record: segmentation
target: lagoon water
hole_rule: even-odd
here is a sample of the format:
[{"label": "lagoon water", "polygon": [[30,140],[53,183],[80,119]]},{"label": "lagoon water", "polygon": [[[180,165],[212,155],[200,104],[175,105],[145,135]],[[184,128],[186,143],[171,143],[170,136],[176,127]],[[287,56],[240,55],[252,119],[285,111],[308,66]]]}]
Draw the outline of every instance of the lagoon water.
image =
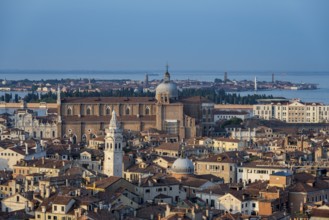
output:
[{"label": "lagoon water", "polygon": [[[161,79],[163,75],[163,71],[0,71],[0,78],[10,80],[28,79],[32,80],[49,79],[64,79],[68,78],[75,79],[83,78],[106,79],[121,79],[144,80],[146,72],[149,74],[149,80],[157,79]],[[313,83],[318,84],[318,90],[284,90],[262,91],[257,91],[257,94],[262,94],[285,97],[288,98],[299,98],[303,101],[310,102],[322,102],[329,105],[329,72],[274,72],[275,76],[275,80],[299,83]],[[224,75],[224,71],[179,71],[171,70],[171,79],[184,80],[214,81],[215,78],[223,79]],[[258,81],[272,81],[272,71],[228,71],[228,78],[231,80],[253,80],[256,76]],[[240,92],[241,95],[254,94],[254,90],[247,92]]]}]

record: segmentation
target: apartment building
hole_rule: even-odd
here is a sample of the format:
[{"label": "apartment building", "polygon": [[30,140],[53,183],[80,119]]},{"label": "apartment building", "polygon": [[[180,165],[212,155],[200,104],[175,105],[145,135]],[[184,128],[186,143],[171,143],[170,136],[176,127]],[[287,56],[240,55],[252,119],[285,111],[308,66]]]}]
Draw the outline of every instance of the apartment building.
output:
[{"label": "apartment building", "polygon": [[254,116],[267,120],[272,119],[276,119],[290,123],[320,123],[329,121],[329,105],[325,105],[322,103],[310,103],[302,102],[297,99],[292,100],[288,101],[263,102],[253,106],[253,110]]},{"label": "apartment building", "polygon": [[244,146],[244,142],[240,140],[236,139],[222,138],[216,138],[214,139],[213,140],[213,148],[215,153],[220,153],[230,151],[240,151],[242,150]]},{"label": "apartment building", "polygon": [[270,175],[278,172],[282,172],[283,171],[288,173],[289,172],[289,168],[283,165],[277,164],[269,164],[261,163],[251,162],[249,163],[243,163],[238,166],[237,167],[238,172],[237,173],[237,181],[242,183],[252,183],[258,180],[266,181],[270,179]]},{"label": "apartment building", "polygon": [[210,174],[223,178],[225,183],[236,183],[237,181],[236,176],[237,178],[237,164],[243,162],[245,154],[243,152],[239,151],[236,152],[232,151],[231,152],[227,152],[209,157],[204,159],[198,160],[195,163],[195,174],[202,175],[206,174]]}]

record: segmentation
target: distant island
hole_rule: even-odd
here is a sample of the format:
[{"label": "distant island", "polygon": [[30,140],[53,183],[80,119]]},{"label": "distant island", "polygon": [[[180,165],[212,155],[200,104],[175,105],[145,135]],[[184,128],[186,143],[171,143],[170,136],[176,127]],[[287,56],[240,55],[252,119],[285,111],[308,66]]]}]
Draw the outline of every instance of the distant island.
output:
[{"label": "distant island", "polygon": [[[59,87],[63,97],[143,97],[154,97],[155,88],[162,80],[149,80],[149,74],[146,74],[144,80],[132,80],[128,79],[112,80],[98,80],[90,78],[78,79],[30,80],[26,79],[22,80],[14,80],[10,81],[5,79],[1,80],[0,92],[1,90],[3,95],[0,95],[0,101],[5,102],[13,102],[18,103],[23,99],[27,102],[40,102],[55,103],[58,87]],[[278,98],[271,95],[252,94],[245,96],[233,93],[242,91],[292,89],[317,89],[316,84],[297,84],[289,82],[274,81],[274,76],[272,82],[240,80],[240,81],[228,79],[226,72],[223,79],[216,79],[212,82],[199,80],[175,80],[181,97],[198,96],[203,96],[217,104],[255,104],[258,99],[269,99]]]},{"label": "distant island", "polygon": [[[0,91],[41,92],[45,93],[48,92],[55,92],[58,84],[65,88],[65,91],[95,91],[100,92],[110,90],[119,90],[123,88],[128,89],[132,88],[138,90],[150,91],[153,92],[155,88],[161,81],[156,79],[152,80],[149,80],[149,76],[159,75],[157,74],[149,74],[145,74],[145,78],[142,80],[132,80],[128,79],[110,80],[106,79],[102,80],[90,78],[71,79],[67,78],[67,79],[30,80],[26,79],[22,80],[12,80],[0,79],[1,84],[0,87]],[[269,90],[313,90],[318,89],[317,84],[311,83],[297,83],[286,81],[275,80],[275,75],[272,74],[272,81],[257,81],[256,76],[254,80],[232,80],[228,78],[228,75],[225,71],[223,79],[217,78],[213,81],[203,81],[200,77],[200,80],[192,80],[188,79],[184,80],[174,80],[180,90],[189,89],[196,89],[213,88],[217,90],[223,89],[227,92],[260,91]]]}]

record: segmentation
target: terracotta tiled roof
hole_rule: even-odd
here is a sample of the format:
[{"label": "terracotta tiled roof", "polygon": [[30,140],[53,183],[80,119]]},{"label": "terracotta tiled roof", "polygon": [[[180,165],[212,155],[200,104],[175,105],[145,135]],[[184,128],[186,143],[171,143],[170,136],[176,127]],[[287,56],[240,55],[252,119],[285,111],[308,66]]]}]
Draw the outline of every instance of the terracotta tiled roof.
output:
[{"label": "terracotta tiled roof", "polygon": [[[119,177],[111,176],[112,177],[105,178],[101,180],[95,182],[95,184],[96,188],[100,188],[105,189],[107,188],[121,179],[123,178]],[[88,185],[88,187],[93,187],[93,184],[89,184],[91,185]]]},{"label": "terracotta tiled roof", "polygon": [[56,196],[54,200],[53,199],[53,204],[66,205],[74,198],[70,196]]},{"label": "terracotta tiled roof", "polygon": [[107,97],[76,97],[72,98],[66,98],[62,99],[62,103],[100,103],[104,104],[117,103],[134,103],[138,104],[143,103],[155,103],[155,99],[152,97]]},{"label": "terracotta tiled roof", "polygon": [[294,178],[296,182],[290,189],[290,192],[311,192],[325,189],[329,189],[329,183],[319,178],[317,178],[307,173],[298,173],[296,174],[295,174]]},{"label": "terracotta tiled roof", "polygon": [[147,206],[139,208],[137,211],[136,217],[143,219],[149,219],[151,214],[154,216],[158,216],[158,214],[162,214],[161,215],[165,213],[166,207],[165,205],[150,205],[152,206]]},{"label": "terracotta tiled roof", "polygon": [[156,159],[162,159],[170,163],[172,163],[178,158],[165,156],[160,156]]},{"label": "terracotta tiled roof", "polygon": [[155,164],[148,165],[147,164],[145,168],[142,168],[138,165],[140,164],[137,164],[132,166],[126,171],[128,172],[145,173],[153,173],[153,174],[161,172],[162,173],[166,172],[164,171],[166,170],[161,167]]},{"label": "terracotta tiled roof", "polygon": [[63,165],[65,165],[69,163],[69,161],[63,160],[44,159],[43,159],[37,159],[33,160],[23,160],[19,161],[16,165],[13,166],[18,166],[23,167],[21,166],[30,167],[35,167],[50,168],[54,168],[58,169],[63,168]]},{"label": "terracotta tiled roof", "polygon": [[188,178],[183,178],[181,179],[181,183],[183,186],[187,186],[191,187],[198,188],[204,185],[205,183],[209,182],[208,180],[204,179],[202,179],[194,177],[186,177]]},{"label": "terracotta tiled roof", "polygon": [[243,162],[244,160],[244,158],[243,157],[247,155],[245,152],[241,151],[229,151],[231,152],[227,152],[215,155],[208,158],[202,159],[197,162],[210,162],[227,163],[234,163]]},{"label": "terracotta tiled roof", "polygon": [[170,177],[166,177],[158,179],[157,179],[150,177],[145,177],[147,178],[142,178],[141,186],[143,187],[154,186],[160,186],[175,185],[179,185],[180,183],[176,178]]},{"label": "terracotta tiled roof", "polygon": [[154,149],[159,150],[166,150],[177,151],[181,150],[181,148],[180,143],[163,143]]}]

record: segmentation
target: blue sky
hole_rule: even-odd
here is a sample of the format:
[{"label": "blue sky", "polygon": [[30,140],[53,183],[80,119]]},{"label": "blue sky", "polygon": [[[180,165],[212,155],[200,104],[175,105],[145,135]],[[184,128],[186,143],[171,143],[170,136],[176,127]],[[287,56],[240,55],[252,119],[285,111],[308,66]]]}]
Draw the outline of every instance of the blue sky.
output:
[{"label": "blue sky", "polygon": [[185,0],[88,0],[58,0],[54,1],[36,0],[0,0],[0,69],[73,70],[156,70],[163,69],[167,61],[173,70],[229,70],[290,71],[329,71],[329,0],[323,0],[247,0],[205,0],[201,1]]}]

